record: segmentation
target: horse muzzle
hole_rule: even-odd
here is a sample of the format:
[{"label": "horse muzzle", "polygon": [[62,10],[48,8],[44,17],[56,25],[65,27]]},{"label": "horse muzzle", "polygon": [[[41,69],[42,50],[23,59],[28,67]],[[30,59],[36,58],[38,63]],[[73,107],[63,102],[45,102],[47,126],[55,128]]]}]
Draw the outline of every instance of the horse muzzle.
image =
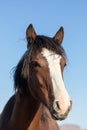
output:
[{"label": "horse muzzle", "polygon": [[58,120],[62,120],[67,119],[65,118],[69,115],[68,114],[71,109],[72,105],[72,101],[70,101],[70,104],[66,110],[65,111],[62,107],[61,109],[57,101],[56,105],[57,103],[56,108],[53,106],[50,107],[50,112],[53,118],[53,119]]}]

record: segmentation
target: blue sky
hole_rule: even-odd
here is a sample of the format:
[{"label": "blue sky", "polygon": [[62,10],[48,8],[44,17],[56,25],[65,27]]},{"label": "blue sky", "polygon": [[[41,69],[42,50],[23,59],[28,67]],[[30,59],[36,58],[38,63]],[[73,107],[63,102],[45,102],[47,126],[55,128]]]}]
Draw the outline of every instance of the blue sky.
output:
[{"label": "blue sky", "polygon": [[13,83],[13,67],[15,67],[21,57],[24,53],[26,49],[26,45],[25,34],[27,26],[31,23],[32,23],[36,30],[37,34],[42,34],[47,35],[52,37],[56,33],[58,29],[62,26],[64,27],[64,35],[63,46],[67,54],[68,60],[67,66],[64,72],[64,79],[66,87],[71,97],[72,97],[73,103],[72,109],[69,115],[66,120],[59,122],[61,121],[57,122],[61,125],[67,123],[76,124],[80,126],[82,128],[87,128],[87,75],[87,42],[87,1],[85,0],[72,0],[74,1],[66,0],[68,1],[63,0],[59,1],[60,0],[42,0],[44,1],[39,0],[35,1],[35,0],[19,0],[11,1],[13,0],[4,1],[6,0],[1,0],[0,3],[0,112],[1,112],[5,104],[10,97],[14,92]]}]

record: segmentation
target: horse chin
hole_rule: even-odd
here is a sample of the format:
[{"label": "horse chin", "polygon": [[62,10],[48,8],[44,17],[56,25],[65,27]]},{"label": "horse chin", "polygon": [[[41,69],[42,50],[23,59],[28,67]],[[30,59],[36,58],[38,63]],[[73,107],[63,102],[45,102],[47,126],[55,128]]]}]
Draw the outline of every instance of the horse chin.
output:
[{"label": "horse chin", "polygon": [[67,115],[59,115],[58,113],[55,113],[51,114],[53,118],[53,119],[58,120],[62,120],[66,119]]}]

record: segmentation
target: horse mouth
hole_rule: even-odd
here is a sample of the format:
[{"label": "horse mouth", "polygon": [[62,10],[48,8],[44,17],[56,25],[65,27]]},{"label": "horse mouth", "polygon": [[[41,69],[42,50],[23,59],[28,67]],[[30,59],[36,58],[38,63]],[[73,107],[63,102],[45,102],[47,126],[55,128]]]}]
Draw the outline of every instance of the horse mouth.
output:
[{"label": "horse mouth", "polygon": [[55,112],[51,114],[54,120],[62,120],[66,119],[66,118],[68,114],[63,114],[65,115],[61,114],[58,114],[55,110]]},{"label": "horse mouth", "polygon": [[70,110],[69,109],[66,113],[62,114],[59,113],[55,111],[53,107],[51,107],[50,111],[51,115],[54,120],[63,120],[67,118],[65,117],[67,117]]}]

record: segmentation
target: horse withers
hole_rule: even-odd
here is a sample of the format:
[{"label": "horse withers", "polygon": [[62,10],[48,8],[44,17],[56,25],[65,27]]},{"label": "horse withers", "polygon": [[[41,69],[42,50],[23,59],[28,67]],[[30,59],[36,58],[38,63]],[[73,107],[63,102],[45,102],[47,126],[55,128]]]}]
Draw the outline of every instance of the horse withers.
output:
[{"label": "horse withers", "polygon": [[26,31],[27,46],[27,50],[26,51],[20,60],[15,69],[14,76],[14,83],[15,91],[14,95],[10,98],[0,116],[0,130],[59,130],[59,128],[56,122],[56,120],[62,120],[66,118],[71,108],[72,101],[67,92],[63,81],[63,71],[66,65],[66,58],[64,50],[62,46],[61,45],[63,38],[64,33],[63,28],[63,27],[60,28],[53,38],[41,35],[37,35],[32,25],[33,24],[30,24]]}]

